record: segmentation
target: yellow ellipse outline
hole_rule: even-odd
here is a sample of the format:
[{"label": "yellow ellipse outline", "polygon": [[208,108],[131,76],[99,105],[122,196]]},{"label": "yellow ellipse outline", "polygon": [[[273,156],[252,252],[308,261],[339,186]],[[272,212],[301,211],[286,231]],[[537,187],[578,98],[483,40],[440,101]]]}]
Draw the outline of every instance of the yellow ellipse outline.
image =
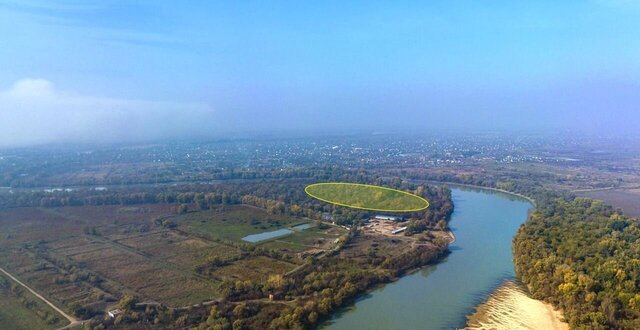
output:
[{"label": "yellow ellipse outline", "polygon": [[[311,184],[306,186],[304,190],[306,194],[315,199],[328,203],[335,205],[357,209],[385,212],[400,213],[418,212],[426,209],[430,206],[430,202],[426,199],[417,195],[404,191],[396,189],[381,186],[365,184],[356,183],[340,182],[326,182],[322,183],[317,183]],[[405,210],[378,209],[372,208],[368,208],[350,205],[331,201],[324,199],[312,194],[308,190],[308,188],[319,185],[350,185],[361,186],[380,189],[388,190],[397,192],[417,198],[425,202],[426,206],[422,208]]]}]

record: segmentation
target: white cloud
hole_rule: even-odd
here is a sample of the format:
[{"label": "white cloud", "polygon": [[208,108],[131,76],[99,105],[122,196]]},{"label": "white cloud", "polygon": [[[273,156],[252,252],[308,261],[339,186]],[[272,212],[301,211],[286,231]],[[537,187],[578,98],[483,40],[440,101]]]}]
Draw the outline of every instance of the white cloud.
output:
[{"label": "white cloud", "polygon": [[210,126],[213,121],[213,109],[205,103],[177,102],[169,102],[101,97],[84,95],[71,91],[59,91],[49,80],[28,78],[17,81],[9,89],[0,92],[0,146],[15,146],[57,142],[105,142],[194,136],[210,133]]}]

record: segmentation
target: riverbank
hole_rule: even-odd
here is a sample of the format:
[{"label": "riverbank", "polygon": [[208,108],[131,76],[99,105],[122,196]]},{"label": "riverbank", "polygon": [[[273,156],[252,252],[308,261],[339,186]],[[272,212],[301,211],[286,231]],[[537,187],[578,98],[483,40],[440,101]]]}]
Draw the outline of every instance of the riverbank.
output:
[{"label": "riverbank", "polygon": [[507,281],[493,292],[484,303],[477,306],[475,313],[469,316],[466,329],[473,330],[504,329],[538,329],[561,330],[568,330],[569,328],[567,323],[563,321],[562,313],[554,309],[551,305],[535,299],[531,298],[527,294],[519,285],[512,281]]},{"label": "riverbank", "polygon": [[450,182],[438,181],[425,181],[423,182],[434,184],[446,185],[451,186],[455,186],[471,188],[491,191],[498,192],[519,197],[528,201],[536,208],[536,203],[534,199],[526,195],[502,189],[491,187],[466,184]]},{"label": "riverbank", "polygon": [[[562,312],[554,309],[552,305],[532,298],[517,284],[510,280],[499,287],[488,297],[486,301],[476,307],[476,312],[468,317],[467,329],[479,330],[492,329],[536,329],[569,330],[568,324],[564,320]],[[444,184],[493,191],[517,196],[526,200],[536,207],[536,201],[528,196],[505,190],[496,188],[454,183],[440,182]]]},{"label": "riverbank", "polygon": [[450,243],[449,248],[451,252],[446,258],[431,266],[422,268],[418,271],[408,272],[397,281],[386,284],[381,290],[375,290],[334,316],[319,328],[335,330],[344,330],[360,328],[381,329],[444,329],[463,328],[466,323],[466,317],[478,303],[477,296],[479,292],[491,292],[496,286],[496,278],[514,278],[511,248],[511,240],[521,223],[525,221],[528,211],[533,206],[525,200],[491,192],[487,189],[474,189],[452,186],[452,195],[455,208],[450,220],[450,232],[440,232],[440,237],[444,238]]},{"label": "riverbank", "polygon": [[[536,329],[569,330],[568,324],[564,320],[562,312],[554,309],[552,305],[532,298],[516,283],[509,280],[493,291],[486,301],[476,307],[476,312],[468,317],[467,329],[481,330],[490,329]],[[525,195],[497,188],[455,183],[430,181],[430,183],[493,191],[516,196],[526,200],[536,207],[535,199]],[[455,235],[452,242],[455,242]]]}]

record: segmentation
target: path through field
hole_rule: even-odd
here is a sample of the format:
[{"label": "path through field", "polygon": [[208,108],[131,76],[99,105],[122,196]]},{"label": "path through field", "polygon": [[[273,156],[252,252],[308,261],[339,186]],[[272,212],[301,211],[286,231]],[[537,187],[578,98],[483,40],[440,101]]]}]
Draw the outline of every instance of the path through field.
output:
[{"label": "path through field", "polygon": [[10,279],[14,281],[25,288],[35,296],[40,299],[68,320],[69,320],[70,324],[61,329],[68,329],[76,325],[80,325],[82,322],[73,317],[69,315],[57,307],[52,303],[39,294],[34,290],[20,281],[18,279],[2,268],[0,266],[0,271],[10,278]]}]

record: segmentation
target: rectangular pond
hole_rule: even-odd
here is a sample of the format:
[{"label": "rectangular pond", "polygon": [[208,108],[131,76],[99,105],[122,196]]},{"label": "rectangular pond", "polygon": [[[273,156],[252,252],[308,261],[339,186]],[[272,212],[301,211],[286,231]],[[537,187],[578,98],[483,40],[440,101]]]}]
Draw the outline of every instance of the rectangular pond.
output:
[{"label": "rectangular pond", "polygon": [[243,241],[254,243],[269,239],[288,235],[294,233],[294,231],[289,229],[284,228],[286,229],[281,229],[273,231],[259,233],[257,234],[248,235],[242,238]]}]

